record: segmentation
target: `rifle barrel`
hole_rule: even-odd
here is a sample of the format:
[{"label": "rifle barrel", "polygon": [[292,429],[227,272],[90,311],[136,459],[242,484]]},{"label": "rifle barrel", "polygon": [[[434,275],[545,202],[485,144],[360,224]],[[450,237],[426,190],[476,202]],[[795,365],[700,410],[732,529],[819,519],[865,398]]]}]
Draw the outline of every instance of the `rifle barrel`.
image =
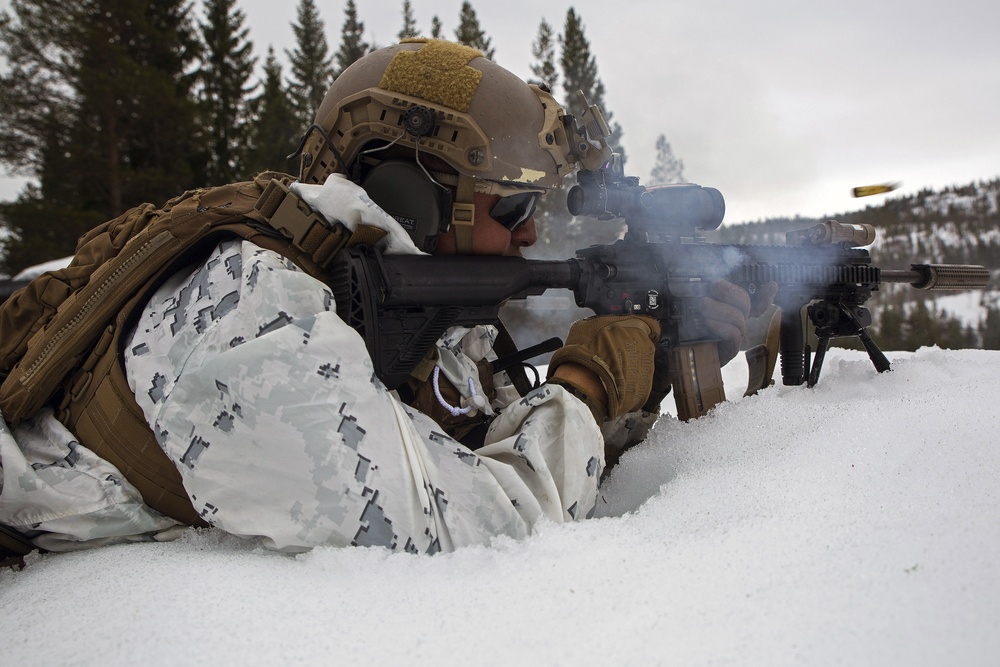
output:
[{"label": "rifle barrel", "polygon": [[930,290],[956,290],[985,288],[990,280],[990,273],[985,267],[976,265],[926,264],[912,264],[910,270],[881,270],[881,281],[891,283],[907,283],[917,289]]}]

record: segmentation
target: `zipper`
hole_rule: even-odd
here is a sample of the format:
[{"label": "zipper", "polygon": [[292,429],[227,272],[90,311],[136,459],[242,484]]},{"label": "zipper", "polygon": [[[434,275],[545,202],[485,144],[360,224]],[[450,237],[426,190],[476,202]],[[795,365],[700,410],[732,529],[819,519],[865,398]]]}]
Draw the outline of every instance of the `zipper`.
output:
[{"label": "zipper", "polygon": [[[106,297],[116,289],[124,289],[119,293],[127,295],[126,300],[131,297],[131,292],[128,288],[128,283],[136,267],[143,268],[143,277],[150,275],[144,265],[160,250],[174,238],[170,233],[165,231],[148,240],[121,265],[105,278],[70,320],[55,333],[28,369],[24,371],[18,381],[27,388],[35,376],[45,377],[45,372],[61,357],[57,353],[65,346],[75,342],[72,337],[75,330],[106,302],[105,309],[113,311],[119,309],[123,303]],[[83,350],[71,349],[71,354],[61,358],[65,360],[72,359]]]}]

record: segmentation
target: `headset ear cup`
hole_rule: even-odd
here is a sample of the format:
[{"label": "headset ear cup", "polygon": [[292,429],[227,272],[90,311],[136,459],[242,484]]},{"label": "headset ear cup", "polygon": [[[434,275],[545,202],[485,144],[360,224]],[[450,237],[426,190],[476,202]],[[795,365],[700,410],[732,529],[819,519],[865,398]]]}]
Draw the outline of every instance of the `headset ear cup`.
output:
[{"label": "headset ear cup", "polygon": [[393,217],[408,234],[418,248],[431,253],[436,245],[438,232],[447,226],[442,221],[446,212],[450,217],[450,206],[446,206],[447,192],[431,180],[417,164],[404,160],[384,160],[374,167],[362,178],[361,185],[373,202]]}]

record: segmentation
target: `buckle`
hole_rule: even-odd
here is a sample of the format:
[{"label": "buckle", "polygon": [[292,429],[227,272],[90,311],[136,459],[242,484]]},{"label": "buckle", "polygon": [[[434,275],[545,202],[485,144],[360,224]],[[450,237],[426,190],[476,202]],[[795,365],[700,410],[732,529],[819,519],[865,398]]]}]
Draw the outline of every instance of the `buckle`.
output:
[{"label": "buckle", "polygon": [[319,224],[325,229],[330,229],[331,225],[323,216],[316,212],[290,190],[286,183],[273,178],[265,188],[254,207],[273,229],[292,241],[296,247],[303,248],[303,242],[315,225]]}]

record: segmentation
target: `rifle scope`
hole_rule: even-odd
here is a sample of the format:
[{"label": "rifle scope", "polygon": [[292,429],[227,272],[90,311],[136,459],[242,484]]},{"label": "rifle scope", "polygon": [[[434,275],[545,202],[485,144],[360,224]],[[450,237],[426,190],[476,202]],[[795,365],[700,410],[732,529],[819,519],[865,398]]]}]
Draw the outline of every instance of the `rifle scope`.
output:
[{"label": "rifle scope", "polygon": [[647,188],[652,197],[652,205],[636,211],[634,216],[626,219],[630,223],[638,223],[649,226],[668,227],[686,227],[708,231],[716,229],[720,226],[725,214],[725,200],[719,189],[693,184],[671,184]]},{"label": "rifle scope", "polygon": [[630,224],[636,223],[646,227],[660,228],[673,226],[704,230],[713,230],[719,227],[725,214],[725,202],[720,190],[695,184],[673,184],[646,188],[634,182],[609,183],[593,178],[588,178],[581,174],[578,183],[568,192],[567,207],[573,216],[593,216],[601,219],[624,218]]}]

